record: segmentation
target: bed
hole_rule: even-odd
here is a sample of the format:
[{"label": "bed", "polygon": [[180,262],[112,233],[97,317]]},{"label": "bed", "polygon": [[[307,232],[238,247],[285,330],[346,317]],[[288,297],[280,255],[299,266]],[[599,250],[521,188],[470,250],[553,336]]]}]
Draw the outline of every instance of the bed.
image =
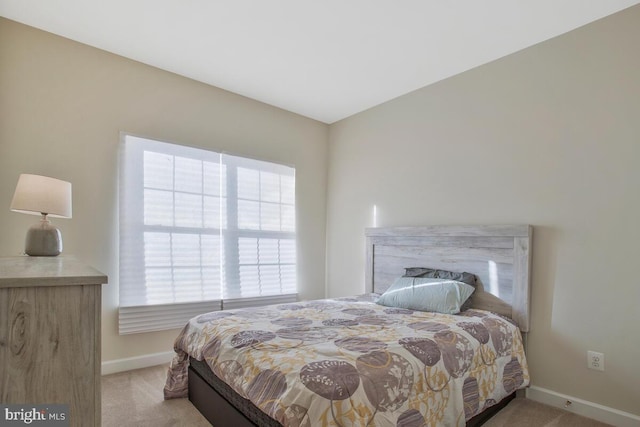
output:
[{"label": "bed", "polygon": [[[176,355],[169,370],[164,398],[187,397],[214,426],[363,426],[480,425],[530,382],[525,355],[526,334],[529,330],[529,281],[532,227],[527,225],[502,226],[444,226],[373,228],[366,231],[365,295],[208,313],[192,318],[175,341]],[[374,302],[401,276],[407,274],[407,267],[427,267],[431,269],[472,273],[477,279],[475,289],[463,312],[454,315],[378,305]]]}]

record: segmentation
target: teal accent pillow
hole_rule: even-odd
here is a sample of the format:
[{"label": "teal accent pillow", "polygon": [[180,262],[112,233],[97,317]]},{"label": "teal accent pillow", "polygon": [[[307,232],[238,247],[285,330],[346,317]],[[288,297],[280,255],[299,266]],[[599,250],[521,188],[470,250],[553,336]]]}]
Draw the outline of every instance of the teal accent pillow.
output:
[{"label": "teal accent pillow", "polygon": [[381,305],[423,311],[450,314],[458,314],[462,306],[475,290],[473,286],[453,280],[430,278],[422,278],[402,277],[395,280],[392,286],[384,292],[376,302]]}]

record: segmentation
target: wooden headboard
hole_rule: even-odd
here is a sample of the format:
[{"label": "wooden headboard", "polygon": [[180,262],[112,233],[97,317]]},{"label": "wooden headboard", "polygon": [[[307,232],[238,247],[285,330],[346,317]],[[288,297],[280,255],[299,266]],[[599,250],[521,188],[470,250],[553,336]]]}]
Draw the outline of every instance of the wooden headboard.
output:
[{"label": "wooden headboard", "polygon": [[366,244],[367,248],[365,280],[365,288],[382,294],[396,278],[402,276],[406,267],[424,267],[442,269],[457,272],[468,272],[476,275],[478,279],[478,286],[472,297],[471,307],[493,311],[510,317],[516,321],[522,332],[529,332],[529,284],[531,252],[532,229],[530,225],[487,225],[483,226],[441,226],[370,228],[366,229]]}]

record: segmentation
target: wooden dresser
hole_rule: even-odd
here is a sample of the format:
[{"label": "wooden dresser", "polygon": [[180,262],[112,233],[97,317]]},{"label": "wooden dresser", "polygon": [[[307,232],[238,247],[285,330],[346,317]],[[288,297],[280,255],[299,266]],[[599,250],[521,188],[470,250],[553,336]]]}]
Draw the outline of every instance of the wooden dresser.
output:
[{"label": "wooden dresser", "polygon": [[105,275],[69,256],[49,257],[31,257],[24,256],[0,258],[0,403],[39,404],[68,404],[70,426],[101,426],[101,285],[108,282]]}]

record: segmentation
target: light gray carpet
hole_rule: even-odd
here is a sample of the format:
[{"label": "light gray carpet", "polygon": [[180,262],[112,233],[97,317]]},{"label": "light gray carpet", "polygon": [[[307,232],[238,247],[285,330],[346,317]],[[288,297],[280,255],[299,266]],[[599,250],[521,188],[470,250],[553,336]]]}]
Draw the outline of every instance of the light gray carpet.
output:
[{"label": "light gray carpet", "polygon": [[516,398],[497,414],[484,424],[483,427],[612,427],[610,425],[593,420],[562,410],[530,400],[522,398]]},{"label": "light gray carpet", "polygon": [[[163,400],[162,390],[166,378],[167,366],[154,367],[110,375],[102,377],[102,425],[106,427],[167,427],[174,426],[197,427],[210,425],[191,404],[187,399]],[[517,398],[484,425],[490,427],[606,427],[607,425],[558,409],[526,399]]]},{"label": "light gray carpet", "polygon": [[130,426],[143,427],[159,427],[182,426],[209,427],[210,423],[197,411],[187,399],[163,400],[163,388],[166,378],[167,366],[158,366],[104,376],[102,378],[102,427],[126,427]]}]

